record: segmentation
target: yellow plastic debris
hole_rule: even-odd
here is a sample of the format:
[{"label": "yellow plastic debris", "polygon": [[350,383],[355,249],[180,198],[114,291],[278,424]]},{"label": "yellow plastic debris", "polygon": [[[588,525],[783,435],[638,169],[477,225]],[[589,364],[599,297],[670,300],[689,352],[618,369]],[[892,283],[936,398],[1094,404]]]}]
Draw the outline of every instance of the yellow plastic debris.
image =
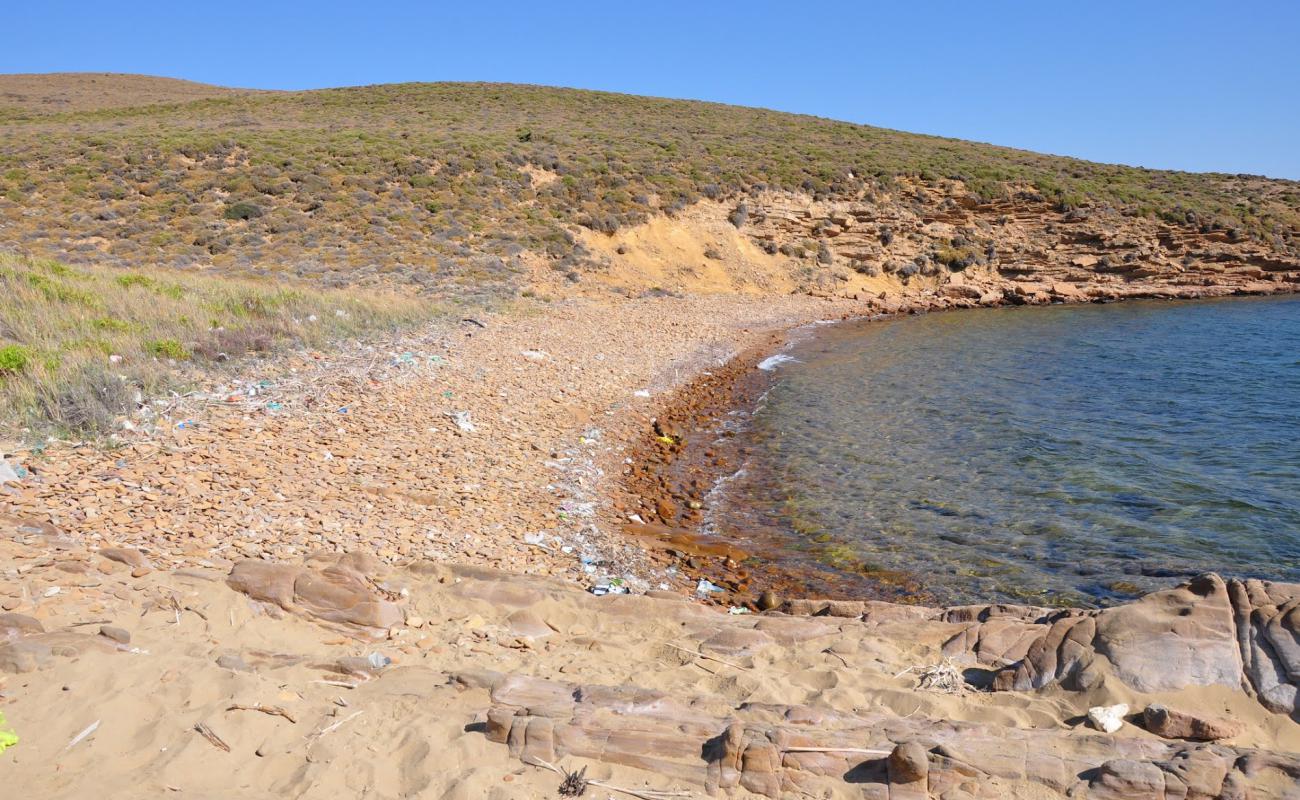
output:
[{"label": "yellow plastic debris", "polygon": [[7,722],[3,713],[0,711],[0,753],[3,753],[8,747],[12,747],[18,743],[19,739],[16,733],[11,730],[6,730]]}]

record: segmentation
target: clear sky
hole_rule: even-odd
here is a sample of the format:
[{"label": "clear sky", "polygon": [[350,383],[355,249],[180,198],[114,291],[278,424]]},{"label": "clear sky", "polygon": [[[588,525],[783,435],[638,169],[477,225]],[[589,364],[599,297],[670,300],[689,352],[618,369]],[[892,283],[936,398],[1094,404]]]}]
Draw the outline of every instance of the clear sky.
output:
[{"label": "clear sky", "polygon": [[988,0],[860,2],[676,2],[672,0],[582,2],[481,0],[250,2],[4,0],[0,20],[0,72],[103,71],[165,75],[225,85],[264,88],[309,88],[405,81],[482,80],[557,85],[752,105],[1120,163],[1153,167],[1252,173],[1300,179],[1300,0],[1007,2]]}]

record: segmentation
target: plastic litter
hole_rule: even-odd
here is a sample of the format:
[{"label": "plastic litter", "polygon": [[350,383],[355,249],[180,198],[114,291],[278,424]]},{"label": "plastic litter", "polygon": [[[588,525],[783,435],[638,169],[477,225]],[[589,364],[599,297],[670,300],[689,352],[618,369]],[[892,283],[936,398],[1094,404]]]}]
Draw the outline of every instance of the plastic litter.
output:
[{"label": "plastic litter", "polygon": [[6,749],[15,745],[19,742],[19,738],[13,730],[7,729],[7,722],[3,713],[4,712],[0,712],[0,753],[3,753]]},{"label": "plastic litter", "polygon": [[647,390],[641,389],[643,390],[637,390],[633,393],[635,397],[642,398],[647,398],[651,397],[651,393]]},{"label": "plastic litter", "polygon": [[349,413],[349,407],[347,406],[343,406],[338,409],[338,413],[342,414],[346,414]]},{"label": "plastic litter", "polygon": [[4,459],[0,459],[0,484],[19,482],[21,479],[17,471]]},{"label": "plastic litter", "polygon": [[269,411],[280,411],[283,407],[281,403],[272,401],[265,404],[265,408]]},{"label": "plastic litter", "polygon": [[628,588],[620,583],[611,582],[610,583],[598,584],[590,588],[589,592],[597,596],[602,596],[614,594],[629,594]]},{"label": "plastic litter", "polygon": [[382,669],[391,664],[393,660],[382,653],[376,652],[371,652],[367,658],[368,663],[375,669]]},{"label": "plastic litter", "polygon": [[176,429],[180,430],[193,428],[196,424],[191,420],[184,420],[175,424]]},{"label": "plastic litter", "polygon": [[706,595],[712,593],[724,592],[724,589],[708,580],[702,578],[697,582],[696,591],[696,595]]},{"label": "plastic litter", "polygon": [[469,411],[454,411],[447,414],[455,423],[460,430],[464,432],[474,432],[476,428],[473,422]]},{"label": "plastic litter", "polygon": [[594,515],[595,511],[595,502],[582,502],[566,501],[561,504],[559,509],[562,513],[580,517],[590,517]]},{"label": "plastic litter", "polygon": [[533,350],[523,350],[519,353],[525,358],[532,361],[545,361],[549,356],[545,351]]},{"label": "plastic litter", "polygon": [[732,606],[728,608],[728,613],[732,615],[742,615],[751,613],[749,609],[745,607],[739,606]]}]

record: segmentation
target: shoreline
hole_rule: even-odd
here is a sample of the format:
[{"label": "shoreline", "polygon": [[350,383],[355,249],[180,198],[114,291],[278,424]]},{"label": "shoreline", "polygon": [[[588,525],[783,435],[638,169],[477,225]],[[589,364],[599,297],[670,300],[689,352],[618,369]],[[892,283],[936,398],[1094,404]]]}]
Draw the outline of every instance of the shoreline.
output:
[{"label": "shoreline", "polygon": [[[641,433],[633,448],[633,465],[623,471],[618,508],[630,507],[646,523],[626,522],[623,530],[649,547],[671,555],[679,569],[696,580],[708,580],[722,590],[701,596],[706,602],[759,610],[766,606],[762,593],[821,600],[869,600],[924,605],[935,601],[917,575],[884,570],[853,573],[790,550],[795,534],[789,530],[769,531],[760,541],[733,541],[706,530],[709,495],[748,463],[736,439],[735,416],[747,422],[778,374],[763,370],[759,364],[782,356],[800,330],[816,331],[818,321],[771,333],[766,343],[737,354],[723,366],[709,371],[680,387],[657,409],[655,425]],[[1112,300],[1063,300],[1049,304],[1062,306],[1141,302],[1212,302],[1299,296],[1300,292],[1282,291],[1215,296],[1169,297],[1159,294]],[[891,312],[851,315],[825,324],[869,323],[918,314],[1022,308],[1011,302],[984,308],[957,307],[935,308],[920,297],[918,304]],[[1063,607],[1094,608],[1098,606],[1069,604]]]}]

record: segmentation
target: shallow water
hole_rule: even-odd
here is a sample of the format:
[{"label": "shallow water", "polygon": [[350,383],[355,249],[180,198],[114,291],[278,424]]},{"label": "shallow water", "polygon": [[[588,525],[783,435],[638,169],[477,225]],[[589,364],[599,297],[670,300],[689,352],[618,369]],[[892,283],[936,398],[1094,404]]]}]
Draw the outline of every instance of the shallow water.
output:
[{"label": "shallow water", "polygon": [[759,529],[785,537],[789,551],[855,574],[912,573],[943,603],[999,599],[1023,602],[1106,604],[1202,571],[1300,581],[1300,298],[1179,303],[1152,302],[976,311],[826,326],[787,353],[796,360],[773,364],[777,380],[742,435],[747,468],[721,485],[711,523],[716,533],[742,540]]}]

